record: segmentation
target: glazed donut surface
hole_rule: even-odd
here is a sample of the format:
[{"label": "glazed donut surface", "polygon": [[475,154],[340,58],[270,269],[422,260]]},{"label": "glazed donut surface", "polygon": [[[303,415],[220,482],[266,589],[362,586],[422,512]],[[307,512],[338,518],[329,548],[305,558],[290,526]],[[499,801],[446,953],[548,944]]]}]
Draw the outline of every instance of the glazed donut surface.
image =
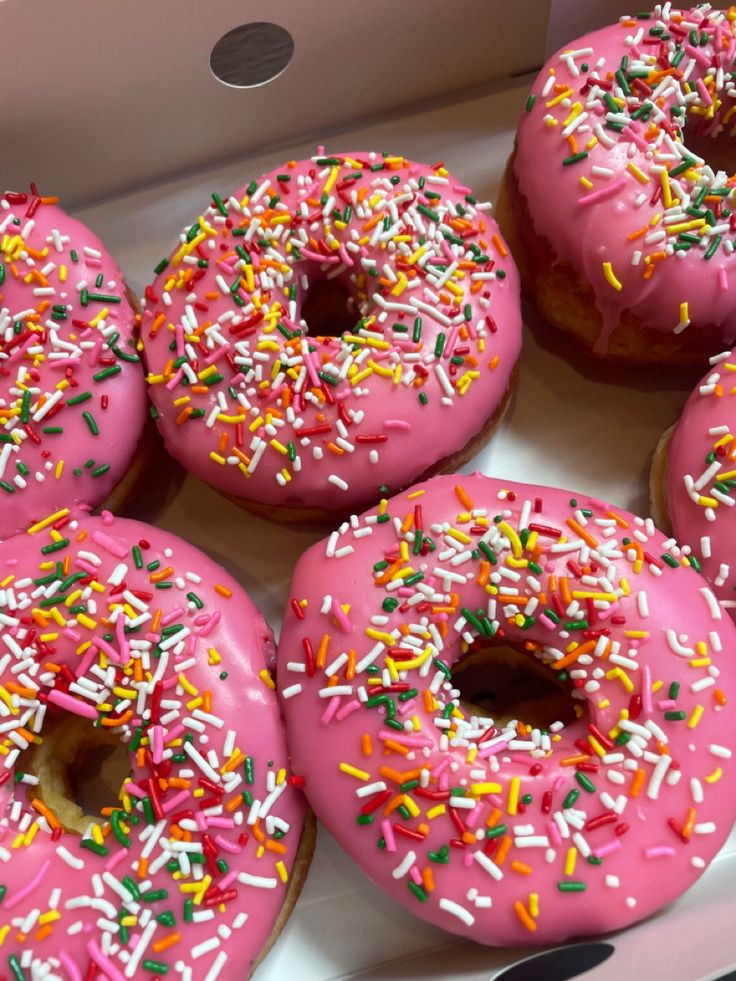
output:
[{"label": "glazed donut surface", "polygon": [[[435,477],[343,526],[307,552],[296,566],[280,645],[278,681],[292,754],[314,811],[363,870],[395,899],[434,924],[487,944],[544,943],[624,927],[669,902],[694,883],[730,832],[736,813],[730,700],[735,672],[730,656],[736,637],[709,587],[678,548],[645,520],[583,495],[476,476]],[[573,720],[527,725],[522,717],[498,722],[462,698],[455,685],[467,653],[501,644],[566,686]]]}]

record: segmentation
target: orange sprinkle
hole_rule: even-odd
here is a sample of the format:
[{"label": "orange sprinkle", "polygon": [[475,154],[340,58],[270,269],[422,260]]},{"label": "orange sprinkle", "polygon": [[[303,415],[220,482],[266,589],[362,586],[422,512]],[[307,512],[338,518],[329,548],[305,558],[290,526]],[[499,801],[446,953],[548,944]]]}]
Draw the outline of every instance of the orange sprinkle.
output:
[{"label": "orange sprinkle", "polygon": [[506,835],[504,835],[500,842],[498,847],[495,852],[494,856],[495,862],[499,866],[503,864],[512,845],[512,838]]},{"label": "orange sprinkle", "polygon": [[629,790],[629,796],[634,797],[638,796],[641,790],[645,777],[645,771],[639,769],[634,772]]},{"label": "orange sprinkle", "polygon": [[528,931],[533,932],[537,929],[537,925],[533,918],[529,914],[524,905],[519,901],[515,901],[514,905],[514,909],[519,919]]},{"label": "orange sprinkle", "polygon": [[361,749],[364,756],[368,757],[373,754],[373,750],[371,737],[369,733],[363,733],[361,737]]},{"label": "orange sprinkle", "polygon": [[177,932],[175,932],[166,936],[152,945],[153,950],[157,953],[159,953],[169,948],[177,943],[181,940],[181,935]]}]

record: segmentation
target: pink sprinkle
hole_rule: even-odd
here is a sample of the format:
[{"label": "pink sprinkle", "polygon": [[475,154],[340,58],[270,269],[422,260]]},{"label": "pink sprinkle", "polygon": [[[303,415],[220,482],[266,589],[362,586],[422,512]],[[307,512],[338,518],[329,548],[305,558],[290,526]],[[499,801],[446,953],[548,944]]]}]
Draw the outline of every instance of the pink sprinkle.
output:
[{"label": "pink sprinkle", "polygon": [[108,981],[125,981],[125,977],[103,953],[94,940],[90,940],[87,945],[87,950],[91,959],[95,962],[108,979]]},{"label": "pink sprinkle", "polygon": [[423,882],[421,875],[416,865],[415,865],[410,869],[409,876],[416,884],[422,886]]},{"label": "pink sprinkle", "polygon": [[556,847],[560,846],[562,841],[558,826],[554,821],[547,822],[547,828],[548,836],[552,845]]},{"label": "pink sprinkle", "polygon": [[171,611],[161,618],[161,622],[163,626],[168,626],[169,624],[178,620],[185,615],[185,611],[180,607],[178,607]]},{"label": "pink sprinkle", "polygon": [[223,816],[210,816],[208,819],[208,826],[212,828],[231,829],[235,826],[234,821],[230,818]]},{"label": "pink sprinkle", "polygon": [[320,724],[324,726],[328,725],[335,716],[340,704],[341,696],[334,696],[328,700],[327,706],[320,719]]},{"label": "pink sprinkle", "polygon": [[360,709],[361,705],[357,699],[353,699],[340,708],[335,717],[337,721],[343,721],[348,716],[359,709]]},{"label": "pink sprinkle", "polygon": [[47,859],[40,867],[36,875],[32,878],[30,882],[9,899],[5,899],[2,906],[7,910],[11,909],[30,894],[45,877],[51,864],[51,860]]},{"label": "pink sprinkle", "polygon": [[642,665],[642,683],[641,687],[642,707],[647,714],[652,713],[651,675],[651,671],[648,665]]},{"label": "pink sprinkle", "polygon": [[175,389],[178,385],[180,381],[183,376],[183,370],[181,367],[172,377],[166,384],[166,389],[171,390]]},{"label": "pink sprinkle", "polygon": [[696,85],[699,93],[701,97],[705,104],[709,106],[712,105],[712,98],[708,90],[704,84],[701,78],[696,79]]},{"label": "pink sprinkle", "polygon": [[169,813],[186,802],[189,799],[190,795],[188,790],[183,790],[167,802],[162,804],[162,809],[164,813]]},{"label": "pink sprinkle", "polygon": [[[220,835],[219,835],[214,838],[217,845],[223,850],[233,854],[238,853],[242,850],[241,846],[234,842]],[[237,870],[231,874],[237,876]]]},{"label": "pink sprinkle", "polygon": [[[100,637],[95,637],[91,645],[104,654],[115,663],[125,663],[125,659],[121,658],[118,651],[113,648],[110,643]],[[123,623],[123,618],[119,617],[117,623]]]},{"label": "pink sprinkle", "polygon": [[68,975],[71,981],[82,981],[82,976],[75,963],[66,951],[61,951],[58,956],[61,963]]},{"label": "pink sprinkle", "polygon": [[128,782],[125,786],[126,792],[130,795],[135,797],[139,799],[143,799],[147,796],[146,792],[132,782]]},{"label": "pink sprinkle", "polygon": [[727,272],[725,268],[721,268],[719,271],[719,281],[720,289],[725,292],[729,290],[728,276]]},{"label": "pink sprinkle", "polygon": [[56,689],[52,689],[48,695],[48,700],[61,708],[81,716],[91,719],[97,719],[98,715],[96,707],[67,694]]},{"label": "pink sprinkle", "polygon": [[409,421],[400,419],[388,419],[384,421],[384,429],[394,429],[409,430],[413,427]]},{"label": "pink sprinkle", "polygon": [[353,626],[340,605],[337,600],[333,596],[332,603],[332,612],[344,633],[350,634],[353,630]]},{"label": "pink sprinkle", "polygon": [[116,867],[117,865],[128,857],[129,850],[125,848],[121,848],[110,857],[105,864],[106,871],[109,871]]},{"label": "pink sprinkle", "polygon": [[602,858],[621,848],[621,841],[619,838],[615,838],[610,841],[598,847],[593,853],[596,858]]},{"label": "pink sprinkle", "polygon": [[554,622],[545,614],[543,613],[538,616],[538,622],[542,623],[547,629],[554,630],[555,626]]},{"label": "pink sprinkle", "polygon": [[127,556],[128,551],[125,545],[103,532],[95,530],[91,536],[97,545],[117,558],[123,558]]},{"label": "pink sprinkle", "polygon": [[391,822],[387,819],[384,819],[381,824],[382,831],[386,846],[386,850],[390,852],[396,852],[396,843]]},{"label": "pink sprinkle", "polygon": [[622,178],[611,182],[602,187],[583,196],[578,199],[578,204],[585,206],[594,204],[600,201],[616,195],[628,184],[625,178]]},{"label": "pink sprinkle", "polygon": [[644,853],[646,858],[672,857],[676,855],[676,851],[674,847],[668,846],[653,846],[646,849]]}]

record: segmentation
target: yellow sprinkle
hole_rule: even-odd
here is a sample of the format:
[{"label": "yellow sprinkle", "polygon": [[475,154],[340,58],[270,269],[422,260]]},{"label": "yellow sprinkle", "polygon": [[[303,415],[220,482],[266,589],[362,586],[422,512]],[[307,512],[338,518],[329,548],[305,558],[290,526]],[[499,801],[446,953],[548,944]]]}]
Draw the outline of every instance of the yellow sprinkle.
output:
[{"label": "yellow sprinkle", "polygon": [[368,772],[357,768],[347,763],[342,762],[338,765],[340,770],[345,773],[356,778],[364,781],[369,779],[370,775]]},{"label": "yellow sprinkle", "polygon": [[428,820],[433,820],[438,817],[446,813],[446,808],[444,804],[440,804],[431,809],[427,811],[426,816]]},{"label": "yellow sprinkle", "polygon": [[645,184],[649,182],[649,178],[632,162],[627,163],[627,169],[640,183]]},{"label": "yellow sprinkle", "polygon": [[539,895],[536,893],[530,893],[529,898],[529,912],[532,917],[537,918],[539,915]]},{"label": "yellow sprinkle", "polygon": [[612,264],[608,261],[602,263],[604,278],[605,276],[606,281],[616,290],[620,292],[623,288],[622,284],[617,278],[613,270]]},{"label": "yellow sprinkle", "polygon": [[577,848],[573,846],[567,850],[564,871],[566,876],[572,876],[575,870],[577,855]]},{"label": "yellow sprinkle", "polygon": [[208,649],[208,661],[210,665],[217,665],[221,663],[221,657],[217,650],[213,647]]},{"label": "yellow sprinkle", "polygon": [[693,729],[697,726],[704,712],[704,707],[698,703],[694,708],[687,723],[689,729]]},{"label": "yellow sprinkle", "polygon": [[44,528],[69,514],[69,508],[64,508],[48,516],[27,529],[27,533],[31,535],[36,533]]},{"label": "yellow sprinkle", "polygon": [[95,621],[86,614],[80,612],[77,616],[77,622],[88,629],[92,630],[97,627],[97,622]]},{"label": "yellow sprinkle", "polygon": [[280,878],[282,882],[286,883],[288,880],[288,873],[285,865],[283,861],[279,860],[276,864],[276,868]]},{"label": "yellow sprinkle", "polygon": [[711,783],[717,782],[721,779],[723,770],[719,767],[710,774],[705,777],[706,782]]},{"label": "yellow sprinkle", "polygon": [[512,777],[510,782],[508,795],[507,808],[508,814],[513,816],[517,814],[521,780],[517,777]]},{"label": "yellow sprinkle", "polygon": [[275,684],[271,675],[269,671],[264,668],[259,673],[260,678],[269,689],[275,690]]},{"label": "yellow sprinkle", "polygon": [[189,681],[183,673],[179,673],[178,678],[179,682],[187,693],[193,696],[198,695],[198,691]]},{"label": "yellow sprinkle", "polygon": [[472,795],[477,797],[482,795],[499,793],[503,790],[500,784],[491,782],[482,782],[480,783],[474,783],[470,785],[470,791]]}]

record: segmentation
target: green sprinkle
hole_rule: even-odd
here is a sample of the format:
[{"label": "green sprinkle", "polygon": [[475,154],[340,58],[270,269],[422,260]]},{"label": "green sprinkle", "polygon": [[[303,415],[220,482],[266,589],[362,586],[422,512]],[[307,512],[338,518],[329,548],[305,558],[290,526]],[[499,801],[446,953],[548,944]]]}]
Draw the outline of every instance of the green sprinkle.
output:
[{"label": "green sprinkle", "polygon": [[439,223],[440,217],[438,213],[427,208],[424,204],[419,204],[416,210],[432,221]]},{"label": "green sprinkle", "polygon": [[585,773],[581,772],[576,772],[576,778],[577,782],[589,793],[593,793],[597,790],[595,786]]},{"label": "green sprinkle", "polygon": [[76,396],[68,399],[66,404],[70,406],[74,406],[82,403],[92,398],[92,393],[88,391]]},{"label": "green sprinkle", "polygon": [[98,478],[107,473],[110,469],[110,464],[105,464],[98,467],[92,471],[92,478]]},{"label": "green sprinkle", "polygon": [[79,842],[80,846],[91,851],[100,856],[108,856],[109,850],[103,845],[98,844],[97,842],[90,838],[91,839],[83,839]]},{"label": "green sprinkle", "polygon": [[437,337],[435,345],[434,353],[437,358],[441,357],[443,352],[446,338],[446,336],[444,333],[440,332]]},{"label": "green sprinkle", "polygon": [[97,382],[101,381],[118,374],[122,371],[121,365],[112,365],[93,375],[93,380]]},{"label": "green sprinkle", "polygon": [[565,158],[562,162],[562,166],[568,166],[574,164],[583,160],[588,157],[588,153],[586,151],[582,151]]},{"label": "green sprinkle", "polygon": [[169,264],[169,258],[164,258],[155,266],[153,271],[157,275],[161,274],[165,270]]},{"label": "green sprinkle", "polygon": [[564,882],[558,882],[557,885],[560,892],[585,892],[587,887],[585,883],[576,881],[566,881]]},{"label": "green sprinkle", "polygon": [[427,894],[423,888],[416,883],[410,878],[407,883],[408,887],[413,894],[422,902],[426,902],[428,898]]},{"label": "green sprinkle", "polygon": [[94,418],[90,412],[86,411],[81,414],[86,423],[92,435],[96,436],[99,435],[99,429],[97,424]]},{"label": "green sprinkle", "polygon": [[165,963],[156,961],[149,959],[147,959],[142,961],[142,967],[146,970],[159,975],[166,975],[170,969]]},{"label": "green sprinkle", "polygon": [[664,719],[667,721],[684,721],[687,717],[685,711],[666,711],[664,714]]},{"label": "green sprinkle", "polygon": [[525,109],[528,113],[532,109],[536,101],[536,95],[532,93],[528,98],[525,105]]},{"label": "green sprinkle", "polygon": [[15,955],[11,954],[7,959],[14,977],[18,981],[26,981],[26,976],[21,967],[20,963]]},{"label": "green sprinkle", "polygon": [[664,553],[661,557],[664,562],[673,568],[678,568],[679,564],[677,560],[672,556],[668,553]]},{"label": "green sprinkle", "polygon": [[563,809],[567,809],[573,807],[575,803],[578,799],[580,795],[580,791],[574,788],[569,791],[563,802]]}]

